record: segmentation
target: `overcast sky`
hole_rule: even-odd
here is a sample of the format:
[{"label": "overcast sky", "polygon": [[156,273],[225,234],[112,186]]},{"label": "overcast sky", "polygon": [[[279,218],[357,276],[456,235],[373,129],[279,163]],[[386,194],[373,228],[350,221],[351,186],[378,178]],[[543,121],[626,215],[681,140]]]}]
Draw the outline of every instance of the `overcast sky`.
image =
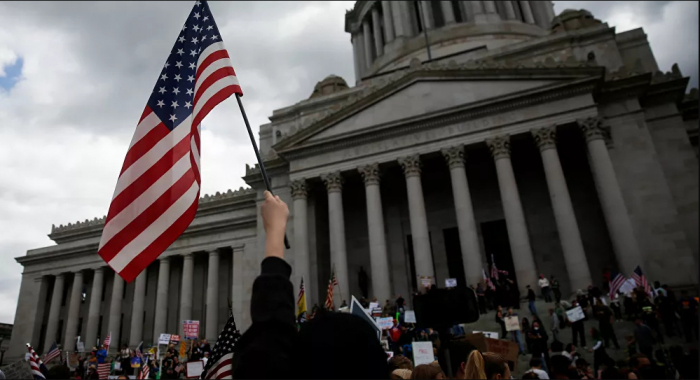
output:
[{"label": "overcast sky", "polygon": [[[183,2],[0,2],[0,201],[0,322],[13,324],[22,268],[13,258],[25,255],[26,250],[55,244],[47,236],[52,225],[105,216],[131,136],[157,76],[193,3]],[[214,2],[211,7],[245,93],[244,102],[254,130],[275,110],[309,97],[316,82],[331,74],[342,76],[350,85],[354,83],[351,37],[344,32],[344,15],[354,2]],[[698,86],[698,2],[555,2],[556,14],[567,8],[586,9],[621,32],[643,26],[661,69],[667,72],[676,61],[684,74],[691,76],[691,86]],[[244,186],[242,179],[246,163],[256,163],[235,101],[228,100],[213,111],[202,124],[202,194]]]}]

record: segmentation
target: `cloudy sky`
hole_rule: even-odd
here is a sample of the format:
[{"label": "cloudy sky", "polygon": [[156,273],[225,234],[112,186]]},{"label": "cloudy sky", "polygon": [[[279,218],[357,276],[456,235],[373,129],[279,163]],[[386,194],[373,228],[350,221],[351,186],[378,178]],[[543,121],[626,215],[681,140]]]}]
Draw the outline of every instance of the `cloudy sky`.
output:
[{"label": "cloudy sky", "polygon": [[[105,215],[131,136],[158,74],[193,2],[0,2],[0,193],[0,322],[13,324],[22,268],[13,258],[24,255],[27,250],[54,244],[47,236],[52,226]],[[354,84],[350,37],[344,31],[344,13],[354,2],[217,2],[210,5],[245,93],[244,102],[254,129],[265,123],[272,111],[309,97],[315,83],[332,73]],[[644,27],[660,67],[667,72],[676,61],[684,74],[691,76],[691,87],[698,84],[698,2],[574,2],[555,2],[556,13],[568,8],[590,10],[595,16],[621,31]],[[214,110],[204,122],[202,136],[203,194],[241,187],[246,163],[256,162],[236,105],[230,99]]]}]

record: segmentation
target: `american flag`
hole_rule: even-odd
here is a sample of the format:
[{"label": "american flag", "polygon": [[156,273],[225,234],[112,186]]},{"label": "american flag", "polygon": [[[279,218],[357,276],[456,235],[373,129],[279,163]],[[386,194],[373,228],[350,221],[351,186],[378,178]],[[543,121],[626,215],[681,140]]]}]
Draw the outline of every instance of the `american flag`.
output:
[{"label": "american flag", "polygon": [[645,293],[649,294],[651,293],[651,289],[646,277],[643,273],[639,265],[634,270],[631,277],[633,278],[635,282],[638,287],[640,286],[644,288]]},{"label": "american flag", "polygon": [[45,354],[44,359],[46,363],[48,363],[55,358],[60,356],[60,351],[55,341],[54,341],[51,346],[48,352]]},{"label": "american flag", "polygon": [[200,187],[200,123],[213,108],[234,93],[242,96],[242,91],[210,10],[206,1],[196,1],[162,70],[137,126],[119,176],[97,253],[126,281],[130,282],[184,232],[194,218],[197,209]]},{"label": "american flag", "polygon": [[333,289],[334,283],[333,285],[333,280],[329,280],[329,282],[327,296],[325,303],[325,308],[329,310],[332,310],[334,306],[333,299]]},{"label": "american flag", "polygon": [[305,294],[304,280],[302,276],[301,283],[298,298],[297,304],[298,312],[297,314],[298,318],[297,318],[299,323],[302,323],[306,321],[306,315],[307,311]]},{"label": "american flag", "polygon": [[150,370],[148,363],[148,357],[146,357],[141,369],[139,372],[138,377],[138,379],[148,379],[149,374]]},{"label": "american flag", "polygon": [[45,377],[41,371],[40,368],[41,361],[36,354],[33,349],[28,343],[27,346],[30,356],[29,361],[30,363],[32,375],[34,376],[34,379],[45,379]]},{"label": "american flag", "polygon": [[111,369],[111,363],[98,363],[97,366],[97,372],[100,380],[101,379],[108,379]]},{"label": "american flag", "polygon": [[495,260],[493,254],[491,256],[491,263],[492,261],[491,268],[491,277],[496,279],[497,281],[499,278],[499,273],[507,276],[508,272],[504,270],[498,270],[496,266]]},{"label": "american flag", "polygon": [[332,280],[333,286],[338,286],[338,283],[337,278],[334,272],[332,275]]},{"label": "american flag", "polygon": [[229,319],[218,337],[211,356],[206,365],[201,375],[201,379],[232,379],[232,359],[235,346],[241,336],[237,328],[233,315],[229,315]]},{"label": "american flag", "polygon": [[609,293],[609,297],[611,301],[614,299],[617,294],[618,290],[619,290],[626,280],[624,276],[618,272],[611,272],[611,281],[609,282],[609,286],[610,290]]},{"label": "american flag", "polygon": [[493,290],[495,290],[495,286],[487,276],[485,271],[482,267],[482,273],[483,279],[488,287]]},{"label": "american flag", "polygon": [[106,350],[109,351],[109,349],[111,342],[111,333],[110,331],[104,341],[104,345]]}]

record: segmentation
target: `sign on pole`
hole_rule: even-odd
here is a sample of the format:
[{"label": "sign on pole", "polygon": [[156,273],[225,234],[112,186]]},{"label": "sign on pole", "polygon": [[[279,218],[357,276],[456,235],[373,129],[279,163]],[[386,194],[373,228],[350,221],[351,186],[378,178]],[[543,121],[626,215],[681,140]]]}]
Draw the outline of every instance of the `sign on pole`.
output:
[{"label": "sign on pole", "polygon": [[195,320],[184,320],[183,323],[183,334],[185,339],[197,339],[199,336],[199,321]]},{"label": "sign on pole", "polygon": [[520,330],[519,320],[517,316],[512,316],[510,317],[505,317],[504,319],[505,323],[506,331],[515,331]]},{"label": "sign on pole", "polygon": [[417,323],[416,320],[415,311],[411,310],[405,310],[404,318],[404,322],[407,323]]},{"label": "sign on pole", "polygon": [[446,288],[450,288],[458,286],[457,285],[457,280],[453,278],[448,278],[450,279],[445,279],[445,284]]},{"label": "sign on pole", "polygon": [[430,288],[433,283],[433,278],[429,276],[420,276],[420,282],[423,288]]},{"label": "sign on pole", "polygon": [[388,317],[384,318],[377,318],[376,320],[378,325],[380,329],[385,330],[391,329],[393,326],[393,318],[391,317]]},{"label": "sign on pole", "polygon": [[573,323],[574,322],[581,320],[585,318],[585,316],[581,307],[577,305],[577,307],[567,311],[566,312],[568,320]]},{"label": "sign on pole", "polygon": [[180,342],[180,336],[178,335],[173,335],[175,334],[171,335],[170,336],[170,342],[174,344],[176,344]]},{"label": "sign on pole", "polygon": [[168,345],[170,341],[171,335],[169,334],[165,334],[161,333],[159,337],[158,344]]},{"label": "sign on pole", "polygon": [[379,307],[379,303],[377,302],[370,302],[369,304],[369,308],[370,310],[374,310],[374,309]]},{"label": "sign on pole", "polygon": [[432,342],[412,342],[412,348],[414,360],[414,367],[422,364],[431,364],[434,360],[434,356]]}]

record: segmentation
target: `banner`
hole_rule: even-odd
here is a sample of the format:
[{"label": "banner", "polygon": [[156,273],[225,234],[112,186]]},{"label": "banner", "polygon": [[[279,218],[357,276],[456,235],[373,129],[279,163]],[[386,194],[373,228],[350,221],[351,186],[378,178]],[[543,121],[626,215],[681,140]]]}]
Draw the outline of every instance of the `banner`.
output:
[{"label": "banner", "polygon": [[510,317],[505,317],[504,319],[505,323],[506,331],[515,331],[520,330],[520,326],[518,317],[517,316],[514,316]]},{"label": "banner", "polygon": [[185,340],[180,341],[179,356],[181,358],[186,358],[187,354],[186,353],[186,344]]},{"label": "banner", "polygon": [[432,342],[412,342],[412,348],[414,360],[414,367],[422,364],[428,364],[432,363],[435,359],[434,355],[433,350]]},{"label": "banner", "polygon": [[585,318],[582,308],[578,305],[577,307],[567,311],[566,312],[568,320],[573,323],[574,322],[581,320]]},{"label": "banner", "polygon": [[34,378],[32,374],[30,364],[23,360],[19,360],[7,366],[1,367],[6,379],[32,379]]},{"label": "banner", "polygon": [[204,362],[200,360],[196,361],[188,361],[186,364],[186,378],[199,378],[204,369]]},{"label": "banner", "polygon": [[393,326],[393,318],[391,317],[388,317],[384,318],[378,318],[376,319],[378,327],[382,330],[387,330],[392,328]]},{"label": "banner", "polygon": [[176,344],[180,342],[180,340],[181,340],[179,335],[170,335],[170,343]]},{"label": "banner", "polygon": [[170,341],[171,335],[169,334],[160,334],[158,341],[159,346],[160,345],[162,344],[164,345],[168,345]]},{"label": "banner", "polygon": [[404,316],[404,322],[407,323],[417,323],[416,320],[415,311],[411,310],[406,310]]},{"label": "banner", "polygon": [[448,278],[450,279],[445,279],[445,287],[448,288],[456,287],[457,285],[457,280],[453,278]]},{"label": "banner", "polygon": [[79,341],[78,343],[77,341],[77,348],[78,352],[85,352],[85,347],[84,342]]},{"label": "banner", "polygon": [[184,320],[183,323],[183,334],[185,339],[197,339],[199,336],[199,321],[197,320]]}]

